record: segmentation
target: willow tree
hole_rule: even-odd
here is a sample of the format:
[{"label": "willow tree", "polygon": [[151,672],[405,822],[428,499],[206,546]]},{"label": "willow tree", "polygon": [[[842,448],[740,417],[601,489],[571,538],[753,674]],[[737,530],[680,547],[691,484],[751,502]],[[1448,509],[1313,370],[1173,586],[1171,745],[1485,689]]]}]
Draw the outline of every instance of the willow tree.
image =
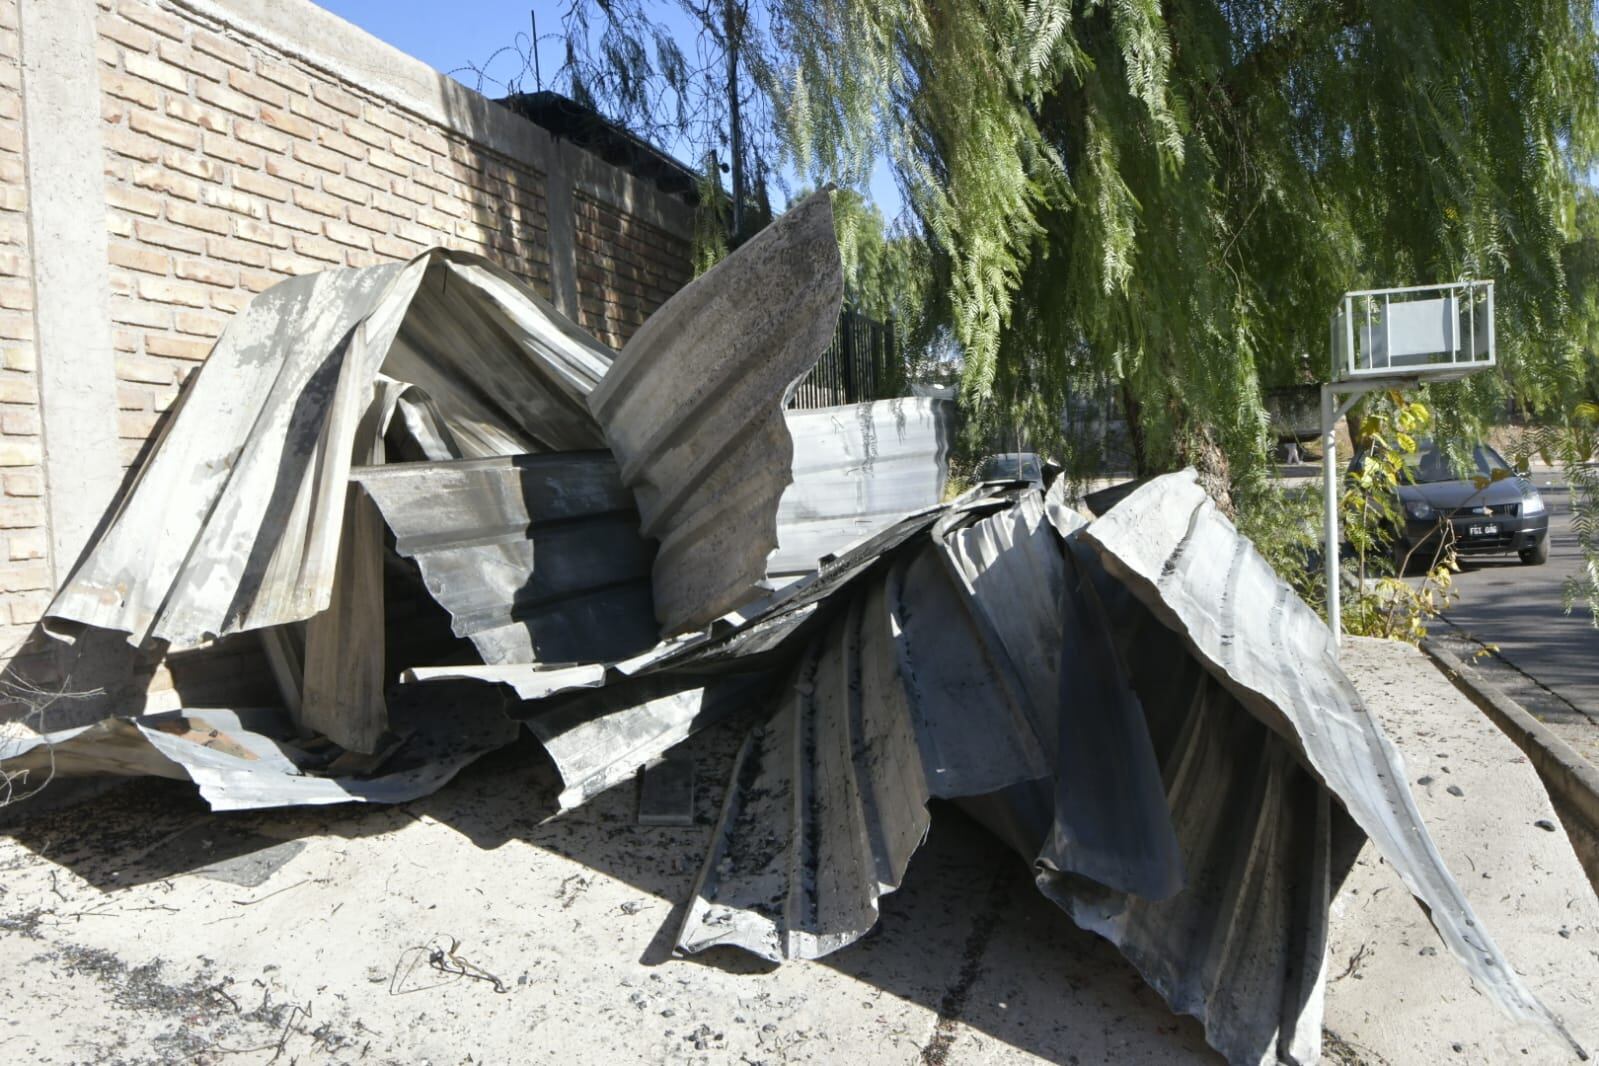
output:
[{"label": "willow tree", "polygon": [[990,420],[1026,419],[1039,437],[1057,432],[1063,402],[1073,390],[1111,386],[1129,419],[1142,470],[1195,460],[1219,488],[1251,480],[1266,452],[1261,388],[1325,373],[1327,315],[1346,288],[1495,277],[1503,373],[1432,390],[1445,415],[1468,420],[1502,402],[1505,387],[1531,402],[1552,402],[1578,373],[1579,354],[1563,327],[1568,317],[1561,255],[1574,191],[1593,162],[1599,101],[1594,13],[1590,0],[1164,0],[775,0],[764,83],[776,101],[796,164],[813,178],[861,182],[875,157],[885,153],[932,248],[965,358],[965,401]]}]

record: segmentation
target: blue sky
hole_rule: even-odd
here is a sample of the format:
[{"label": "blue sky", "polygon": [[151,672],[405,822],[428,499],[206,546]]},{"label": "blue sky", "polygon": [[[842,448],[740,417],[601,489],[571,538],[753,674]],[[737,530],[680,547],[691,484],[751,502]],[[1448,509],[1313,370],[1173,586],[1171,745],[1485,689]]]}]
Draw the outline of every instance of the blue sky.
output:
[{"label": "blue sky", "polygon": [[[488,76],[503,83],[521,72],[523,62],[509,51],[490,62],[495,52],[530,34],[530,8],[539,15],[539,36],[560,33],[559,16],[565,5],[558,2],[531,4],[526,0],[455,0],[444,6],[436,0],[317,0],[319,5],[441,71],[453,74],[470,87],[477,88],[477,76],[467,66],[480,66]],[[901,198],[886,167],[880,164],[873,176],[870,193],[890,219],[900,211]],[[688,22],[673,2],[649,4],[655,17],[688,35]],[[540,47],[540,59],[546,81],[561,62],[563,54],[558,40],[544,40]],[[485,95],[494,96],[504,91],[498,84],[484,84]],[[665,149],[683,157],[681,146],[665,145]],[[535,88],[530,77],[522,88]]]}]

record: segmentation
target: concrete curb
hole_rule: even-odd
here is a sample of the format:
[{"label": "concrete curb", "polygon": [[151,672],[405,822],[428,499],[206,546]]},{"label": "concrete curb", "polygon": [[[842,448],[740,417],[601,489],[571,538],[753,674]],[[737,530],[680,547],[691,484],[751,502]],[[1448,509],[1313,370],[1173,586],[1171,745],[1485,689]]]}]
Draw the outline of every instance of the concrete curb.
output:
[{"label": "concrete curb", "polygon": [[1599,894],[1599,769],[1591,764],[1491,681],[1433,640],[1423,640],[1421,648],[1460,691],[1490,718],[1526,755],[1544,783],[1591,883]]}]

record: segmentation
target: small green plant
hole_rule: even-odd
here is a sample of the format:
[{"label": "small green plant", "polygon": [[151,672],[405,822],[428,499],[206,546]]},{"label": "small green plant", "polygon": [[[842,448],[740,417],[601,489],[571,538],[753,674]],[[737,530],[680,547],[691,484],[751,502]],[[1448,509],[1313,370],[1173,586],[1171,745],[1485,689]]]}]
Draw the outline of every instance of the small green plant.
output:
[{"label": "small green plant", "polygon": [[1353,635],[1380,637],[1417,643],[1426,636],[1428,623],[1446,609],[1456,596],[1452,576],[1459,570],[1454,551],[1452,524],[1440,521],[1438,538],[1419,581],[1412,585],[1404,576],[1414,568],[1420,544],[1400,551],[1398,533],[1404,523],[1398,488],[1418,458],[1418,438],[1432,423],[1431,411],[1421,401],[1407,401],[1395,391],[1370,404],[1362,423],[1363,461],[1353,465],[1340,500],[1340,522],[1354,555],[1353,589],[1342,611],[1343,629]]},{"label": "small green plant", "polygon": [[[1427,405],[1393,393],[1371,400],[1360,431],[1365,445],[1361,463],[1354,464],[1339,496],[1339,524],[1353,556],[1341,564],[1344,599],[1342,610],[1343,628],[1349,634],[1418,642],[1427,634],[1427,625],[1456,598],[1453,575],[1457,570],[1451,526],[1445,521],[1417,582],[1406,581],[1405,576],[1422,563],[1415,547],[1396,553],[1396,532],[1404,525],[1397,490],[1418,453],[1418,438],[1433,422]],[[1289,582],[1304,601],[1325,615],[1324,573],[1321,563],[1321,494],[1310,489],[1287,489],[1269,483],[1239,497],[1239,527],[1284,579]]]}]

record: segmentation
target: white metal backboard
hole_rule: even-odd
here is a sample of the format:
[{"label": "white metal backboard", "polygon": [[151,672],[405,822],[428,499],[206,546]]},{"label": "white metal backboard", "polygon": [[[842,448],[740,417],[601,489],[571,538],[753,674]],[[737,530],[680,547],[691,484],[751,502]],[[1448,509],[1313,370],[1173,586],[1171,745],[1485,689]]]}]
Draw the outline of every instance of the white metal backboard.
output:
[{"label": "white metal backboard", "polygon": [[1449,380],[1495,365],[1493,281],[1464,281],[1455,283],[1350,292],[1344,295],[1331,321],[1332,378],[1335,382],[1392,377]]}]

